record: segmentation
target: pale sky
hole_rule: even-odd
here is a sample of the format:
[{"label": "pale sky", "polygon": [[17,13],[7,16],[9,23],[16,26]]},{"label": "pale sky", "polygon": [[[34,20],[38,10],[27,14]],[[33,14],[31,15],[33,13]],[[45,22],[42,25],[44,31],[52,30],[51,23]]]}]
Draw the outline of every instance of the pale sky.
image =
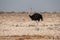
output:
[{"label": "pale sky", "polygon": [[48,12],[53,11],[51,12],[56,11],[60,12],[60,0],[0,0],[0,11],[18,11],[16,12],[24,11],[30,11],[25,9],[32,8],[33,11],[39,11],[37,12],[46,11],[50,11]]}]

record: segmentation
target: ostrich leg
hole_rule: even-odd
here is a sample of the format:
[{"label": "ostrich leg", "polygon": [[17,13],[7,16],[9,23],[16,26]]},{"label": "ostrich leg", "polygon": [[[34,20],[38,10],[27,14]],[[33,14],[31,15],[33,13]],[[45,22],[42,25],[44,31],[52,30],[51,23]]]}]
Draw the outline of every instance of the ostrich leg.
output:
[{"label": "ostrich leg", "polygon": [[37,27],[38,25],[38,21],[36,21]]},{"label": "ostrich leg", "polygon": [[37,24],[35,29],[38,31],[39,31],[38,22],[40,21],[36,21],[36,25]]}]

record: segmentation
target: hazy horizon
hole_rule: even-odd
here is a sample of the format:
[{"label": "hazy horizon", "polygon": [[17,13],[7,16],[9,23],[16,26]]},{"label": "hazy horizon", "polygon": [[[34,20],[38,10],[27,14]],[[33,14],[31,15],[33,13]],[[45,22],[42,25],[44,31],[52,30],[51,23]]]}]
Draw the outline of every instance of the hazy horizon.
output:
[{"label": "hazy horizon", "polygon": [[29,8],[32,8],[33,11],[41,12],[42,11],[54,12],[55,11],[60,12],[60,0],[0,0],[0,11],[11,11],[20,12],[25,11],[29,11]]}]

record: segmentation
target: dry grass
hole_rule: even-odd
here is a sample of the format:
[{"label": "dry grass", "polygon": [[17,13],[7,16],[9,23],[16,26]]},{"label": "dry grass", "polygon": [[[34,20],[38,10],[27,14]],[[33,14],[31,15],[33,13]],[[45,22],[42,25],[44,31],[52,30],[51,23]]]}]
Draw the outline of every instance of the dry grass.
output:
[{"label": "dry grass", "polygon": [[[60,40],[60,29],[59,31],[60,27],[60,14],[58,13],[59,14],[55,13],[52,13],[52,14],[45,12],[41,15],[43,15],[43,21],[38,22],[38,26],[36,22],[31,20],[29,17],[30,14],[24,13],[26,12],[21,13],[9,12],[5,13],[1,12],[0,17],[0,40]],[[12,13],[10,14],[7,13]],[[3,14],[2,15],[2,13],[3,13]],[[9,36],[8,37],[8,35],[9,35]]]},{"label": "dry grass", "polygon": [[51,36],[45,35],[23,35],[21,36],[15,35],[13,36],[1,36],[0,39],[1,39],[5,40],[3,39],[10,40],[29,40],[36,39],[41,40],[43,39],[46,40],[44,39],[49,40],[60,40],[60,36],[56,36],[56,37],[49,35]]}]

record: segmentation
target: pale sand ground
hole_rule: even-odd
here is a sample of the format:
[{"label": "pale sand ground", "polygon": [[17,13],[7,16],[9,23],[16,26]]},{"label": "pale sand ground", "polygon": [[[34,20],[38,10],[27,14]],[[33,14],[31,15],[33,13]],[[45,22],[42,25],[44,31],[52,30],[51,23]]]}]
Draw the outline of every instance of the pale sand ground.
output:
[{"label": "pale sand ground", "polygon": [[[60,39],[60,14],[49,14],[49,13],[44,13],[42,14],[43,15],[43,21],[38,22],[38,24],[34,21],[31,20],[28,15],[30,14],[24,13],[24,14],[20,14],[18,13],[18,14],[15,13],[15,14],[14,13],[13,14],[11,13],[11,14],[0,14],[0,36],[12,36],[12,35],[18,35],[18,36],[22,36],[22,35],[41,35],[44,36],[44,37],[41,39],[40,38],[24,39],[23,38],[26,38],[24,37],[22,38],[22,39],[19,39],[20,37],[17,37],[15,38],[15,37],[0,37],[1,40],[59,40]],[[52,37],[52,39],[51,38],[49,39],[49,37]],[[47,36],[44,36],[44,35],[47,35]],[[45,37],[48,37],[47,39]],[[48,36],[49,36],[49,37]],[[52,36],[53,36],[53,37]],[[55,38],[55,39],[54,39]]]}]

